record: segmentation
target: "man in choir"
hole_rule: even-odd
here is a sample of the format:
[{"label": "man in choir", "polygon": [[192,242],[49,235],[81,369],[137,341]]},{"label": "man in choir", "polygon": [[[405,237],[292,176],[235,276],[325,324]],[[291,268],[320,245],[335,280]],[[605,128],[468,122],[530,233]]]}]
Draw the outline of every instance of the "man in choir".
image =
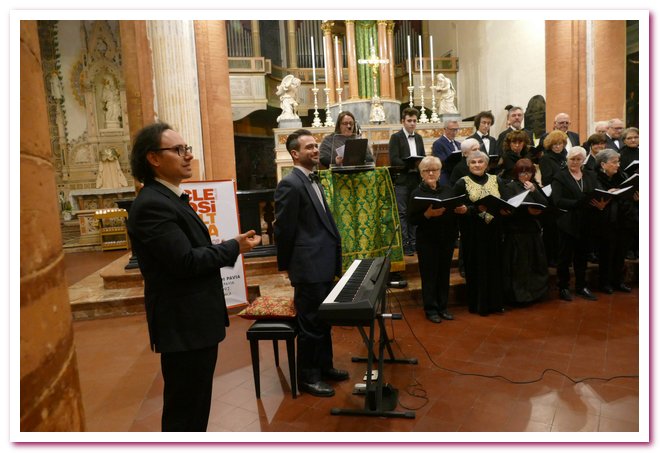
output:
[{"label": "man in choir", "polygon": [[624,144],[621,138],[624,128],[624,124],[622,120],[617,118],[609,120],[606,135],[607,143],[606,148],[615,150],[616,151],[620,151]]},{"label": "man in choir", "polygon": [[460,154],[458,159],[449,159],[446,166],[445,163],[449,157],[454,153],[460,151],[460,145],[455,139],[456,136],[459,129],[459,124],[457,120],[448,120],[444,122],[443,135],[432,144],[432,155],[439,158],[442,164],[442,168],[440,182],[443,185],[447,185],[453,168],[460,159]]},{"label": "man in choir", "polygon": [[131,167],[133,176],[144,184],[133,204],[128,222],[128,230],[144,281],[145,310],[152,349],[161,355],[161,370],[164,381],[162,423],[162,431],[206,431],[211,405],[213,379],[218,353],[218,345],[225,337],[225,328],[229,325],[220,268],[234,265],[239,255],[252,249],[262,240],[253,230],[218,244],[213,244],[207,227],[188,203],[188,195],[179,187],[182,181],[192,176],[192,150],[180,135],[165,123],[159,122],[145,127],[136,135],[131,154]]},{"label": "man in choir", "polygon": [[490,129],[494,122],[494,117],[490,111],[482,111],[475,117],[474,122],[476,132],[468,138],[473,138],[479,142],[481,151],[489,155],[490,159],[488,173],[495,174],[499,172],[499,167],[500,163],[499,158],[491,157],[492,156],[502,156],[498,154],[496,139],[490,136]]},{"label": "man in choir", "polygon": [[297,338],[297,362],[299,378],[299,390],[320,397],[334,396],[334,389],[323,380],[338,381],[348,379],[348,372],[334,368],[331,333],[331,326],[318,318],[318,308],[331,291],[334,278],[341,275],[341,237],[323,194],[323,189],[314,170],[319,162],[319,147],[313,135],[308,130],[300,129],[287,136],[286,147],[293,160],[294,168],[277,186],[275,193],[275,239],[277,251],[278,270],[287,271],[290,282],[294,289],[294,303],[297,313],[296,318],[299,330]]},{"label": "man in choir", "polygon": [[401,229],[404,251],[405,255],[414,255],[415,249],[415,227],[409,224],[407,218],[407,206],[410,195],[421,181],[418,169],[419,163],[425,155],[424,143],[422,137],[415,132],[419,115],[419,110],[412,108],[407,108],[402,111],[401,117],[402,129],[391,136],[389,142],[389,148],[390,164],[394,172],[393,178]]},{"label": "man in choir", "polygon": [[496,145],[497,149],[497,154],[502,155],[503,142],[507,134],[515,130],[523,130],[528,134],[531,143],[534,143],[533,132],[527,129],[523,129],[522,124],[524,117],[524,112],[522,107],[515,106],[508,108],[507,121],[509,127],[499,134]]}]

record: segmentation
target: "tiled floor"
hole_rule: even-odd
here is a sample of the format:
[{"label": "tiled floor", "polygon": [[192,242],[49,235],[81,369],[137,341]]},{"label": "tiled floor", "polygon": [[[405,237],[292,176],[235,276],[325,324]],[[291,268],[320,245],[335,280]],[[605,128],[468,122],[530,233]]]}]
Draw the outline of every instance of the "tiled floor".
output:
[{"label": "tiled floor", "polygon": [[[335,366],[351,371],[351,380],[335,385],[337,396],[326,399],[303,394],[295,400],[291,398],[285,348],[280,347],[281,369],[275,369],[271,344],[261,344],[261,400],[255,398],[249,348],[245,333],[251,322],[232,315],[228,338],[220,345],[209,431],[242,431],[283,432],[298,431],[349,432],[354,431],[443,432],[442,436],[431,435],[427,440],[470,439],[468,432],[508,433],[521,432],[638,432],[640,426],[639,341],[638,290],[630,294],[599,295],[597,303],[580,299],[567,303],[552,298],[529,307],[508,309],[505,314],[485,317],[469,314],[464,306],[455,304],[451,307],[457,319],[436,325],[425,320],[421,308],[409,302],[400,305],[394,296],[389,299],[394,312],[403,312],[405,320],[388,322],[387,328],[396,357],[418,357],[418,365],[385,364],[384,380],[400,391],[397,410],[415,410],[415,419],[342,416],[329,415],[331,407],[364,408],[364,396],[351,395],[355,383],[361,382],[366,365],[352,362],[351,357],[364,355],[366,350],[355,327],[333,327]],[[162,380],[159,369],[159,356],[149,350],[144,315],[74,322],[75,341],[88,431],[153,432],[160,430]],[[608,381],[593,379],[573,384],[566,375],[578,382],[586,378],[615,378]]]}]

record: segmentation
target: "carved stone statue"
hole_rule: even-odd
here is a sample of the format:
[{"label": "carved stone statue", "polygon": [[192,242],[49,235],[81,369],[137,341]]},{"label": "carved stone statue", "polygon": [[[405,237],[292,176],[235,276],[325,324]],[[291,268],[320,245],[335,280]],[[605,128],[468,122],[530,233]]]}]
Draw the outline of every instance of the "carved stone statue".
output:
[{"label": "carved stone statue", "polygon": [[121,115],[121,110],[118,92],[113,81],[110,77],[106,77],[104,81],[102,92],[102,97],[105,113],[105,122],[106,128],[116,128],[120,127],[119,119]]},{"label": "carved stone statue", "polygon": [[379,124],[385,121],[386,117],[383,105],[382,105],[380,97],[374,96],[371,101],[371,108],[370,115],[369,119],[370,123],[375,123]]},{"label": "carved stone statue", "polygon": [[119,152],[113,147],[108,147],[100,152],[99,161],[99,165],[96,184],[96,188],[112,188],[127,187],[128,185],[127,181],[121,169],[119,161]]},{"label": "carved stone statue", "polygon": [[285,76],[280,85],[278,85],[276,95],[280,96],[282,114],[277,119],[278,123],[282,120],[295,120],[299,119],[297,112],[298,103],[297,100],[297,90],[301,83],[301,80],[290,74]]},{"label": "carved stone statue", "polygon": [[437,81],[435,87],[438,93],[439,99],[439,114],[450,113],[459,113],[455,105],[455,100],[456,92],[450,79],[445,76],[441,72],[437,76]]}]

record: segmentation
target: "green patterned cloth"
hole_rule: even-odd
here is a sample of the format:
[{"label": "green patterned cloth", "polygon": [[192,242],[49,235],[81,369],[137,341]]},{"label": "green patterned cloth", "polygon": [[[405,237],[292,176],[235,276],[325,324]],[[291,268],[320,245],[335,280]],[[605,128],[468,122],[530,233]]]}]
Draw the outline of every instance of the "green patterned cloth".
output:
[{"label": "green patterned cloth", "polygon": [[384,167],[378,167],[371,171],[351,173],[338,173],[325,170],[319,172],[321,183],[324,187],[326,199],[334,218],[342,238],[342,267],[344,272],[354,260],[384,256],[396,232],[390,257],[391,262],[390,271],[403,271],[405,266],[396,200],[394,190],[388,169]]}]

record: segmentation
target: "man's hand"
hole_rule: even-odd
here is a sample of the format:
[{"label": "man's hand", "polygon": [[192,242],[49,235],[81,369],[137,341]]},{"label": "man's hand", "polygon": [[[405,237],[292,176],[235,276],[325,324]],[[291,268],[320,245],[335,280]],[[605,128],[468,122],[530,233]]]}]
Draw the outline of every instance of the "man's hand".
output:
[{"label": "man's hand", "polygon": [[261,242],[261,236],[258,236],[254,230],[249,231],[238,235],[235,239],[239,244],[240,253],[242,254],[251,250],[257,245]]}]

